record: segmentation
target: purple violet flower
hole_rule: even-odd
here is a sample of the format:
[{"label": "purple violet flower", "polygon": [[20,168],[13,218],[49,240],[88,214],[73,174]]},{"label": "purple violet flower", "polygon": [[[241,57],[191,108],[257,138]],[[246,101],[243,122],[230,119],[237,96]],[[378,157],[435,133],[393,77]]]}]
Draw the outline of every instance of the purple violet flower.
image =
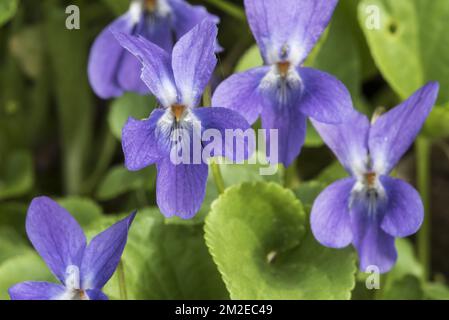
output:
[{"label": "purple violet flower", "polygon": [[[216,90],[213,97],[213,104],[239,111],[252,125],[261,114],[262,127],[266,129],[278,129],[279,145],[279,162],[289,166],[299,153],[305,141],[307,116],[324,123],[341,123],[348,113],[351,99],[347,90],[341,82],[329,74],[310,68],[306,68],[301,66],[327,26],[330,20],[338,0],[245,0],[245,8],[249,23],[266,65],[233,75],[222,83]],[[268,135],[267,144],[271,143]],[[268,144],[266,151],[270,149]]]},{"label": "purple violet flower", "polygon": [[[174,35],[177,40],[203,20],[208,19],[218,24],[219,18],[208,13],[204,7],[190,5],[184,0],[132,0],[128,12],[118,18],[105,28],[95,41],[91,50],[88,67],[88,75],[92,88],[98,96],[105,99],[120,96],[127,91],[143,94],[148,94],[148,89],[140,78],[141,65],[138,60],[121,47],[113,36],[111,30],[137,36],[141,36],[170,52],[174,42]],[[217,51],[220,46],[216,45]]]},{"label": "purple violet flower", "polygon": [[371,265],[377,266],[382,273],[390,270],[398,257],[394,243],[395,237],[405,237],[415,233],[420,227],[424,216],[423,204],[417,191],[406,182],[389,176],[391,171],[413,142],[425,121],[436,100],[439,87],[438,83],[432,82],[423,87],[401,104],[378,118],[373,124],[369,123],[367,117],[355,111],[348,121],[339,125],[328,125],[312,121],[317,130],[325,142],[333,151],[351,177],[335,182],[327,188],[316,198],[311,211],[311,225],[314,236],[323,245],[334,248],[343,248],[352,243],[358,252],[360,263],[360,268],[364,270]]},{"label": "purple violet flower", "polygon": [[[245,148],[243,156],[236,155],[235,149],[226,147],[225,130],[230,129],[240,129],[244,131],[250,127],[246,120],[237,113],[229,109],[216,107],[206,108],[196,108],[215,68],[217,61],[214,50],[217,33],[217,28],[215,24],[206,19],[181,38],[175,45],[171,56],[161,48],[141,37],[135,37],[120,33],[114,33],[120,44],[137,57],[143,65],[141,78],[157,98],[162,107],[153,111],[148,119],[140,120],[129,118],[123,129],[122,142],[127,170],[136,171],[155,163],[158,171],[157,180],[157,203],[162,213],[167,217],[176,215],[186,219],[193,217],[199,209],[204,198],[208,171],[208,166],[201,155],[206,143],[197,135],[208,129],[214,129],[220,133],[223,148],[219,155],[238,161],[247,158],[249,151]],[[171,160],[172,150],[188,153],[189,161],[176,164]],[[200,148],[196,150],[185,144],[199,142]],[[199,161],[191,160],[199,155]]]},{"label": "purple violet flower", "polygon": [[59,279],[62,284],[43,282],[33,282],[29,281],[20,283],[10,288],[9,293],[12,300],[108,300],[107,296],[101,290],[113,274],[119,262],[127,241],[128,231],[135,216],[135,212],[96,236],[86,246],[86,238],[81,228],[74,218],[63,208],[48,197],[38,197],[33,200],[28,210],[26,221],[26,232],[31,242],[54,275]]}]

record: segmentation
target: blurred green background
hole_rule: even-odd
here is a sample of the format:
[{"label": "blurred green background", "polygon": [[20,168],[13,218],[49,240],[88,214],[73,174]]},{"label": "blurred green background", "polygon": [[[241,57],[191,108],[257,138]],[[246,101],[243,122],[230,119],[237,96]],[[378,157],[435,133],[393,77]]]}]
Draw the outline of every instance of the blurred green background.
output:
[{"label": "blurred green background", "polygon": [[[132,174],[124,168],[120,142],[121,129],[128,116],[140,118],[148,116],[156,103],[152,97],[142,97],[129,93],[115,100],[105,101],[94,96],[87,79],[87,61],[90,47],[95,38],[108,23],[127,10],[129,0],[0,0],[0,299],[7,299],[7,287],[24,280],[52,280],[51,276],[28,242],[24,228],[26,210],[32,198],[38,195],[50,195],[70,211],[91,235],[138,207],[140,212],[132,231],[124,258],[129,298],[143,299],[252,298],[350,298],[388,298],[449,299],[449,289],[445,286],[449,275],[449,207],[446,202],[449,186],[449,0],[341,0],[330,26],[305,64],[333,74],[343,81],[351,92],[356,107],[369,116],[379,107],[389,108],[396,105],[429,80],[438,80],[441,86],[438,103],[425,125],[418,144],[400,163],[395,174],[418,187],[427,206],[426,239],[417,242],[415,238],[398,241],[399,263],[383,280],[385,284],[382,290],[374,292],[364,289],[364,276],[356,273],[352,249],[340,251],[322,248],[307,237],[313,252],[321,259],[295,270],[298,287],[290,287],[282,280],[269,278],[272,271],[261,268],[254,260],[255,279],[249,283],[227,264],[231,256],[220,256],[220,252],[231,252],[239,247],[240,229],[226,224],[220,215],[235,202],[231,193],[211,210],[221,211],[206,221],[206,238],[213,261],[204,240],[204,219],[218,194],[213,182],[208,183],[206,201],[194,220],[164,219],[155,205],[155,167]],[[293,166],[272,177],[260,177],[256,166],[221,166],[226,185],[239,195],[279,201],[279,213],[288,223],[290,209],[282,209],[282,201],[301,201],[306,214],[317,194],[329,183],[346,175],[310,125],[306,146]],[[215,77],[217,83],[231,74],[262,64],[245,18],[242,1],[215,0],[191,1],[200,4],[221,18],[219,40],[225,50],[220,55]],[[67,30],[65,8],[72,4],[79,6],[81,14],[81,30]],[[371,30],[366,23],[371,17],[370,5],[376,5],[380,14],[379,30]],[[270,225],[260,236],[276,240],[283,229]],[[113,298],[119,297],[115,276],[104,291]],[[230,244],[219,237],[220,226],[229,232]],[[294,222],[307,232],[307,221],[302,219]],[[313,255],[303,251],[297,258],[313,260]],[[243,182],[256,183],[257,188],[236,186]],[[313,263],[321,264],[323,268],[312,272]],[[278,184],[292,190],[287,196]],[[341,280],[325,280],[323,275]]]}]

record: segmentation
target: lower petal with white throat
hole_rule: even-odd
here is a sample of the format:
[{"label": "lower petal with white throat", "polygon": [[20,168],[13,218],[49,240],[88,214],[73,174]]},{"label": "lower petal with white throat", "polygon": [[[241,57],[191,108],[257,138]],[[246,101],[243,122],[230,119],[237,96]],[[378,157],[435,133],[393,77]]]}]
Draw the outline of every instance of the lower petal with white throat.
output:
[{"label": "lower petal with white throat", "polygon": [[389,271],[397,259],[397,255],[394,243],[395,238],[384,231],[381,227],[381,223],[386,213],[388,198],[384,188],[375,174],[369,173],[365,175],[365,180],[357,182],[352,191],[349,205],[350,209],[351,222],[353,235],[353,244],[358,253],[361,271],[365,270],[369,267],[373,267],[378,269],[382,273]]},{"label": "lower petal with white throat", "polygon": [[302,87],[302,81],[297,71],[291,63],[287,61],[283,61],[272,65],[268,72],[261,81],[259,87],[259,91],[269,100],[280,107],[286,107],[298,101],[301,95]]}]

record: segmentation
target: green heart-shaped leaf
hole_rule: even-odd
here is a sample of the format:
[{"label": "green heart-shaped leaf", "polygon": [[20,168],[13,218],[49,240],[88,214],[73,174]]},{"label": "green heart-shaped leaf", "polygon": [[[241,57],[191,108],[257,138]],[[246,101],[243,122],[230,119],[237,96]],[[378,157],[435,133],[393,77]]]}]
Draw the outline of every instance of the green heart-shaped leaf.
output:
[{"label": "green heart-shaped leaf", "polygon": [[316,242],[306,224],[306,215],[300,202],[292,192],[276,184],[259,182],[257,183],[247,183],[229,188],[212,206],[212,210],[206,219],[205,232],[206,242],[233,299],[348,299],[354,285],[355,261],[351,249],[334,250],[323,247]]}]

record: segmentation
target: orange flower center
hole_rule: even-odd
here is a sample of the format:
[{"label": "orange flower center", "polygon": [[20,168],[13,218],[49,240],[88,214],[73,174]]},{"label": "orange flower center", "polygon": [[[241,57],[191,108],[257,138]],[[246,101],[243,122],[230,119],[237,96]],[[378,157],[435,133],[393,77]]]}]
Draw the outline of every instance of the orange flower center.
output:
[{"label": "orange flower center", "polygon": [[277,65],[278,71],[281,76],[281,77],[285,78],[287,76],[290,66],[290,62],[286,61],[281,61],[283,62],[278,62]]},{"label": "orange flower center", "polygon": [[370,172],[365,174],[365,179],[368,186],[369,187],[374,187],[376,179],[376,173],[372,172]]},{"label": "orange flower center", "polygon": [[183,115],[186,108],[184,105],[179,104],[175,104],[171,106],[171,110],[176,119],[177,122],[179,122],[182,116]]},{"label": "orange flower center", "polygon": [[87,300],[88,298],[84,290],[79,290],[78,293],[81,300]]},{"label": "orange flower center", "polygon": [[145,0],[145,6],[148,11],[153,12],[155,11],[157,4],[157,0]]}]

